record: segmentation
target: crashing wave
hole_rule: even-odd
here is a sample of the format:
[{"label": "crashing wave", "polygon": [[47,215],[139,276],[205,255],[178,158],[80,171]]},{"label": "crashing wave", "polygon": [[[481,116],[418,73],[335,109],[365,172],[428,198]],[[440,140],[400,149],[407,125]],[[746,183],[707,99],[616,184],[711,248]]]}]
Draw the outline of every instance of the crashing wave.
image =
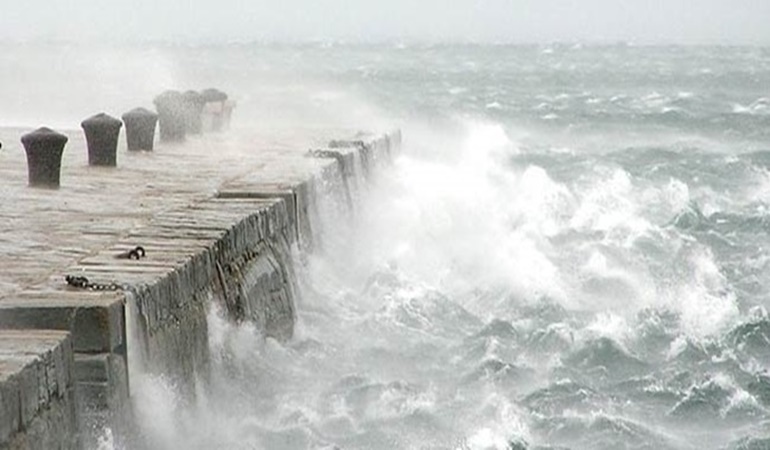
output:
[{"label": "crashing wave", "polygon": [[677,228],[683,230],[701,230],[708,226],[709,220],[703,213],[699,205],[695,202],[691,201],[685,210],[681,211],[671,222],[672,225]]},{"label": "crashing wave", "polygon": [[538,390],[526,396],[523,400],[522,403],[535,413],[546,416],[552,416],[564,414],[567,411],[582,411],[589,412],[605,404],[610,400],[605,395],[587,386],[575,382],[567,379],[553,383],[547,387]]},{"label": "crashing wave", "polygon": [[595,450],[664,450],[677,448],[669,438],[629,419],[614,417],[603,414],[579,417],[574,416],[554,417],[544,419],[538,422],[536,430],[547,442],[557,445],[564,445],[576,448]]},{"label": "crashing wave", "polygon": [[767,412],[750,393],[738,386],[732,378],[723,374],[716,374],[699,383],[695,383],[688,391],[683,399],[679,402],[668,412],[668,416],[699,425],[706,423],[723,426],[730,423],[760,420],[767,417]]},{"label": "crashing wave", "polygon": [[610,338],[602,337],[586,342],[584,346],[563,359],[564,365],[582,372],[592,373],[602,378],[616,379],[637,376],[650,370],[649,365],[631,354]]},{"label": "crashing wave", "polygon": [[754,358],[764,364],[770,364],[770,319],[766,318],[761,319],[739,325],[727,334],[725,341],[731,346],[743,354],[747,355]]}]

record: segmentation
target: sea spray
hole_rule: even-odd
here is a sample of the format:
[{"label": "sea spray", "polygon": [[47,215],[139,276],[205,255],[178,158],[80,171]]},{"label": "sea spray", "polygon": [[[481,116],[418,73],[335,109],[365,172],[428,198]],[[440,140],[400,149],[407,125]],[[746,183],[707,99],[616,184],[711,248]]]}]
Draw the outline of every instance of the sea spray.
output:
[{"label": "sea spray", "polygon": [[[283,49],[257,46],[239,68],[250,75],[232,78],[247,98],[244,115],[264,127],[320,113],[333,123],[349,125],[356,115],[336,112],[338,106],[379,122],[404,121],[405,152],[369,186],[358,190],[355,214],[320,217],[324,245],[298,262],[301,293],[295,338],[285,344],[262,338],[258,329],[230,324],[214,308],[209,313],[213,378],[193,405],[179,401],[162,378],[135,395],[168,403],[142,412],[143,438],[158,448],[450,448],[571,448],[730,449],[762,444],[770,434],[766,344],[770,337],[767,317],[768,267],[767,230],[768,134],[762,100],[769,73],[767,56],[746,49],[614,48],[548,49],[500,46],[489,52],[450,46],[363,49],[341,46],[333,51],[304,47],[284,88],[270,74],[282,71]],[[208,76],[227,57],[208,51]],[[360,61],[376,53],[381,64],[363,69]],[[416,57],[428,58],[432,71],[412,64]],[[265,113],[278,105],[289,107],[275,117]],[[462,61],[476,60],[473,70]]]}]

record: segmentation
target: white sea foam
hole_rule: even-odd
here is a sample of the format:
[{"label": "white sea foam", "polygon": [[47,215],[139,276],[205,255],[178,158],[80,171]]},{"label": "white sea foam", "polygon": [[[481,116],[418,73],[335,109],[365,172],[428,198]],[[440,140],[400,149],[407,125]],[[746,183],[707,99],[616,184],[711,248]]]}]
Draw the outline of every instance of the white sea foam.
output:
[{"label": "white sea foam", "polygon": [[[640,426],[681,431],[683,443],[692,437],[665,418],[667,396],[687,392],[690,378],[659,375],[681,370],[693,373],[694,386],[704,385],[699,373],[713,371],[710,366],[731,367],[741,350],[718,349],[725,332],[748,317],[740,311],[748,291],[762,285],[761,271],[769,259],[759,247],[745,258],[710,241],[742,243],[736,236],[722,236],[714,212],[766,212],[767,175],[760,155],[709,159],[711,151],[742,145],[728,136],[762,135],[748,123],[720,125],[723,117],[700,109],[686,131],[658,122],[657,113],[715,100],[697,84],[682,83],[681,93],[652,80],[645,61],[613,68],[640,86],[611,82],[577,98],[560,93],[586,91],[590,87],[551,85],[533,75],[569,72],[571,61],[549,61],[546,68],[512,59],[508,74],[523,86],[491,86],[476,76],[507,65],[505,59],[484,60],[482,54],[437,57],[436,75],[423,70],[417,84],[413,65],[399,66],[408,47],[391,60],[379,53],[370,61],[359,60],[361,48],[346,54],[348,65],[309,54],[287,63],[306,74],[283,73],[284,53],[263,50],[250,64],[232,67],[232,80],[245,95],[242,114],[248,124],[268,130],[286,124],[381,126],[392,123],[367,98],[367,94],[397,111],[405,126],[406,152],[368,183],[353,182],[360,209],[349,215],[342,205],[320,205],[323,249],[303,259],[296,337],[286,344],[263,339],[253,327],[232,325],[213,309],[208,319],[213,377],[191,405],[167,378],[132,372],[132,384],[143,436],[155,448],[247,448],[328,449],[431,448],[498,449],[520,439],[536,445],[559,445],[550,439],[574,423],[587,427],[575,447],[623,446],[623,438],[656,445]],[[607,337],[633,356],[655,354],[628,383],[612,385],[612,415],[603,411],[609,405],[595,400],[608,386],[601,381],[615,377],[605,355],[583,344]],[[761,362],[752,360],[732,370],[745,372],[739,377],[713,382],[729,393],[719,411],[732,418],[745,407],[767,420],[742,381],[765,369]],[[746,114],[760,114],[767,102],[746,97],[743,88],[726,102],[745,103]],[[178,59],[165,65],[158,59],[157,78],[176,81]],[[715,165],[753,165],[738,183]],[[204,80],[215,80],[228,67],[209,60]],[[695,428],[712,445],[726,448],[718,431]],[[690,227],[673,219],[686,211],[701,211]],[[696,366],[686,366],[690,352],[714,357]],[[552,382],[566,376],[585,384],[572,394],[569,385]],[[543,402],[542,410],[523,406],[530,393]],[[733,286],[735,274],[744,274],[751,288]],[[593,100],[609,103],[594,121]],[[555,111],[572,125],[542,119]],[[617,427],[603,435],[606,417]],[[471,114],[503,117],[500,123]],[[486,327],[494,319],[511,327]],[[568,363],[576,353],[586,365]],[[645,314],[654,314],[658,321],[650,325]],[[424,108],[429,110],[429,120],[420,120]],[[596,52],[588,47],[574,57]]]}]

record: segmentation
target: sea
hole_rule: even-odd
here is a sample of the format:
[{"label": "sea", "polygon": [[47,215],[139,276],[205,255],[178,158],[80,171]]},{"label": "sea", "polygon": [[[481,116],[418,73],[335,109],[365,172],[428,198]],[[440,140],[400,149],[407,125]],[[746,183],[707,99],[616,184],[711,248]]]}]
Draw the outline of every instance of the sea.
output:
[{"label": "sea", "polygon": [[400,127],[404,138],[400,155],[356,193],[356,207],[350,215],[319,217],[322,244],[312,254],[296,256],[300,293],[295,334],[287,343],[264,338],[254,326],[230,324],[214,306],[209,313],[212,376],[190,401],[169,381],[151,374],[131,376],[137,429],[127,441],[103,429],[102,449],[392,449],[459,450],[770,449],[770,48],[722,46],[706,47],[560,44],[528,45],[313,42],[302,44],[237,43],[205,45],[167,44],[3,43],[0,51],[0,126],[76,128],[82,119],[102,109],[117,115],[136,106],[151,106],[151,99],[163,90],[219,87],[237,101],[232,132],[310,127],[383,131]]}]

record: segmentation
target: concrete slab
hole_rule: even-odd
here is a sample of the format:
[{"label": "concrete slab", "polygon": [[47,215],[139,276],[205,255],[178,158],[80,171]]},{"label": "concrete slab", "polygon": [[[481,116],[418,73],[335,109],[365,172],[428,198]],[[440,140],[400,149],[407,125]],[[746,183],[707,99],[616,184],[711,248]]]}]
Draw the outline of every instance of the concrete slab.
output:
[{"label": "concrete slab", "polygon": [[9,446],[14,449],[14,444],[27,429],[56,430],[53,434],[39,433],[34,436],[24,436],[31,448],[45,448],[45,442],[60,442],[60,448],[77,448],[77,426],[73,390],[73,351],[68,333],[64,332],[37,330],[0,330],[0,447]]},{"label": "concrete slab", "polygon": [[52,292],[41,291],[34,293],[29,293],[13,298],[0,299],[0,329],[17,329],[60,330],[72,333],[72,341],[75,351],[89,353],[110,352],[120,348],[125,344],[125,337],[123,307],[124,301],[120,293],[107,293],[95,295],[80,292],[75,296]]}]

